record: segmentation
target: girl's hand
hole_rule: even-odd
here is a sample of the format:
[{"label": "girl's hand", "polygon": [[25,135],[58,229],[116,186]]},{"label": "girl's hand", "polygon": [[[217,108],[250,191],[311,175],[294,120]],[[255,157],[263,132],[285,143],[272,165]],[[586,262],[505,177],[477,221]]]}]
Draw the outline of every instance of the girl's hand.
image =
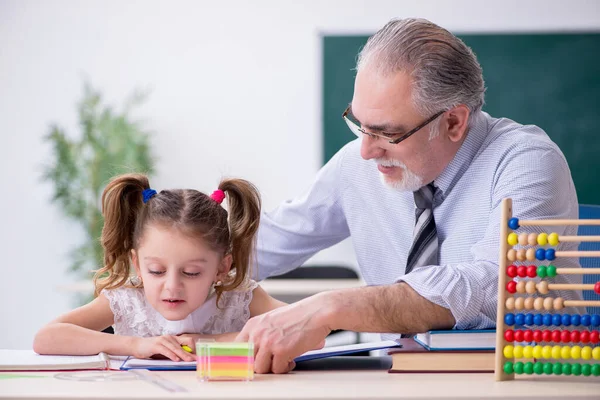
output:
[{"label": "girl's hand", "polygon": [[185,338],[181,339],[177,336],[167,335],[162,336],[145,338],[135,338],[133,345],[133,356],[137,358],[149,358],[158,355],[163,356],[173,361],[196,361],[195,355],[187,352],[180,346],[186,345],[192,348],[194,347],[190,345],[191,342]]}]

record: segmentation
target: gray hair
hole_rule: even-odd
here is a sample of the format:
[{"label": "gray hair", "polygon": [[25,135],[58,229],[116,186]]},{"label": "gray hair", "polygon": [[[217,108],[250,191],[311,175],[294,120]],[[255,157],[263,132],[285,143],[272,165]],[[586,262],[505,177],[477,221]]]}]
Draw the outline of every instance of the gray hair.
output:
[{"label": "gray hair", "polygon": [[[418,111],[425,116],[463,104],[469,108],[471,116],[483,107],[485,88],[481,66],[472,50],[460,39],[445,29],[427,20],[426,19],[393,19],[370,38],[358,55],[357,72],[368,66],[385,75],[403,71],[409,72],[413,80],[413,101]],[[432,126],[432,136],[438,127]]]}]

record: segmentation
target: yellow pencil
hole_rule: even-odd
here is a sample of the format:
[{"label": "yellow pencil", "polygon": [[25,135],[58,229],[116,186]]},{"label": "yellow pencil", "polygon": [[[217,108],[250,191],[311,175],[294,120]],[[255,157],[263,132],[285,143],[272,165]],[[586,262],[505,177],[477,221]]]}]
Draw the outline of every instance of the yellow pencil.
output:
[{"label": "yellow pencil", "polygon": [[181,345],[182,349],[187,352],[190,353],[192,353],[192,349],[189,346],[185,345]]}]

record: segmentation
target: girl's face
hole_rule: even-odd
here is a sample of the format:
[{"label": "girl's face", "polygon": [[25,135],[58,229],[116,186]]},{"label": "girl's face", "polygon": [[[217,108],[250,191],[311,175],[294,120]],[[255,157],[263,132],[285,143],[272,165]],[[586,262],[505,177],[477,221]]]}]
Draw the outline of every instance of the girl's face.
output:
[{"label": "girl's face", "polygon": [[216,281],[223,280],[229,271],[232,260],[231,255],[224,256],[212,250],[200,239],[190,237],[173,228],[168,228],[161,226],[148,226],[145,230],[138,250],[132,250],[132,260],[137,273],[142,280],[146,297],[151,306],[165,318],[172,321],[181,320],[203,304],[208,296],[211,288]]}]

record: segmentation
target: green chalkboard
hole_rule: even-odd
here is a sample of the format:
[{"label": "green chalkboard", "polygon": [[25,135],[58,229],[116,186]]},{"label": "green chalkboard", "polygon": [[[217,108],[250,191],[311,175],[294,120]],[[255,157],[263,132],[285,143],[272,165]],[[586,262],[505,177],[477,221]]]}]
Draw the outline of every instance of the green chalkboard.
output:
[{"label": "green chalkboard", "polygon": [[[535,124],[544,129],[563,151],[569,163],[577,190],[580,203],[600,204],[600,185],[597,177],[600,173],[600,33],[559,34],[497,34],[459,35],[474,51],[482,66],[487,89],[484,110],[495,117],[507,117],[523,124]],[[323,112],[324,158],[325,162],[345,144],[355,138],[341,118],[341,114],[352,98],[356,57],[360,49],[366,42],[367,36],[323,36]]]}]

